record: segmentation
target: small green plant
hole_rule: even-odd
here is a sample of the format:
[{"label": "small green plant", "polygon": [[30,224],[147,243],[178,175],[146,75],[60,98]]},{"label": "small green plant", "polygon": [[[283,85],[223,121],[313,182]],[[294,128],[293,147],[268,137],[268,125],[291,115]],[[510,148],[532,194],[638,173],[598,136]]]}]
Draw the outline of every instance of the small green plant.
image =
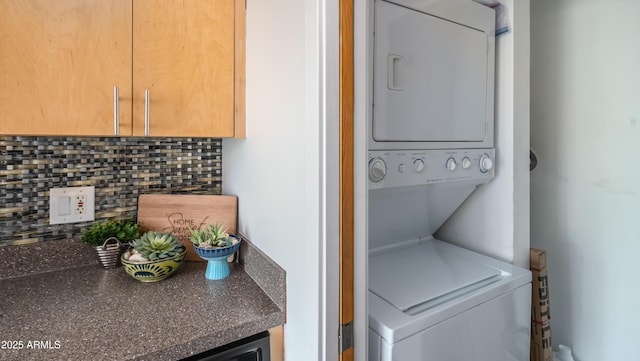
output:
[{"label": "small green plant", "polygon": [[89,228],[82,231],[81,241],[93,246],[102,246],[107,239],[111,237],[116,237],[121,242],[125,243],[140,237],[139,225],[132,220],[110,220],[102,223],[95,223]]},{"label": "small green plant", "polygon": [[[135,249],[131,253],[140,255],[144,260],[153,261],[173,257],[183,252],[185,249],[184,245],[180,243],[177,237],[170,233],[164,233],[152,231],[148,231],[139,238],[131,242],[131,246]],[[125,256],[125,259],[131,260],[131,258]]]},{"label": "small green plant", "polygon": [[226,247],[232,245],[233,243],[232,239],[224,226],[216,224],[214,225],[210,224],[201,227],[198,229],[189,229],[191,236],[190,241],[196,246],[203,248],[207,248]]}]

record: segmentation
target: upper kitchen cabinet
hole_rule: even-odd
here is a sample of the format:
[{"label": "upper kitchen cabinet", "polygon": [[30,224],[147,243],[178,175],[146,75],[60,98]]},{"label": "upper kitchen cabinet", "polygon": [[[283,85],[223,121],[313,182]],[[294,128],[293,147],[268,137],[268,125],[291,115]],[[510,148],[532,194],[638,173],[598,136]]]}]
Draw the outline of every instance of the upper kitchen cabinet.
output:
[{"label": "upper kitchen cabinet", "polygon": [[89,0],[0,0],[0,134],[21,135],[113,135],[115,130],[114,115],[114,87],[120,88],[120,126],[131,134],[132,30],[132,15],[131,0],[94,1]]},{"label": "upper kitchen cabinet", "polygon": [[0,134],[57,135],[113,135],[197,137],[244,137],[244,64],[245,0],[118,0],[106,1],[84,0],[0,0],[2,22],[0,26],[2,76],[0,98],[3,121],[0,125]]},{"label": "upper kitchen cabinet", "polygon": [[242,77],[235,77],[244,73],[243,59],[244,23],[244,0],[133,0],[134,19],[133,28],[133,63],[134,135],[169,136],[191,136],[242,137],[243,130],[236,129],[244,122],[244,114],[235,112],[244,108]]}]

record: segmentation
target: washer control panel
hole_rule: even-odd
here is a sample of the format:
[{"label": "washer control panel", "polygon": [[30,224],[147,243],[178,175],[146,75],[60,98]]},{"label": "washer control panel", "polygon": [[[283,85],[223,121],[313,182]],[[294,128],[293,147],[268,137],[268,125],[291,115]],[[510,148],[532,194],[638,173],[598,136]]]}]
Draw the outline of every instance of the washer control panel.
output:
[{"label": "washer control panel", "polygon": [[439,150],[412,150],[390,151],[369,151],[369,157],[368,172],[370,189],[375,189],[408,186],[415,186],[428,184],[461,181],[480,183],[486,183],[494,177],[495,149],[467,149]]}]

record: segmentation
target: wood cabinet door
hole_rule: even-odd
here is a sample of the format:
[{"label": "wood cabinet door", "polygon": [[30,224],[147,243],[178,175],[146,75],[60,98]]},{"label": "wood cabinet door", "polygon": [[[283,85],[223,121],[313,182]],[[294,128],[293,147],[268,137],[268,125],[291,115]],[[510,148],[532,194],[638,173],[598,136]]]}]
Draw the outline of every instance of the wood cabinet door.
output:
[{"label": "wood cabinet door", "polygon": [[131,82],[132,12],[130,0],[0,0],[0,134],[9,135],[115,135],[114,110],[114,86],[119,86],[120,133],[131,135]]},{"label": "wood cabinet door", "polygon": [[[214,137],[234,137],[235,36],[235,0],[135,0],[133,4],[134,19],[133,28],[133,69],[134,135]],[[145,131],[145,115],[148,111],[148,135]],[[149,91],[148,107],[145,106],[145,90]]]}]

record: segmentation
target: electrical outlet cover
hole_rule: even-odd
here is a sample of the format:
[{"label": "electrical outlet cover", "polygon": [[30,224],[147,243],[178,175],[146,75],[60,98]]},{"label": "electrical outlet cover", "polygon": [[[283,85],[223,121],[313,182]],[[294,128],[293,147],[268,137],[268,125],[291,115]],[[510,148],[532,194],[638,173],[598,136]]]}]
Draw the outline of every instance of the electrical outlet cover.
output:
[{"label": "electrical outlet cover", "polygon": [[95,218],[95,189],[92,185],[87,187],[78,187],[56,188],[50,189],[50,216],[49,223],[54,224],[75,223],[80,222],[93,221]]}]

